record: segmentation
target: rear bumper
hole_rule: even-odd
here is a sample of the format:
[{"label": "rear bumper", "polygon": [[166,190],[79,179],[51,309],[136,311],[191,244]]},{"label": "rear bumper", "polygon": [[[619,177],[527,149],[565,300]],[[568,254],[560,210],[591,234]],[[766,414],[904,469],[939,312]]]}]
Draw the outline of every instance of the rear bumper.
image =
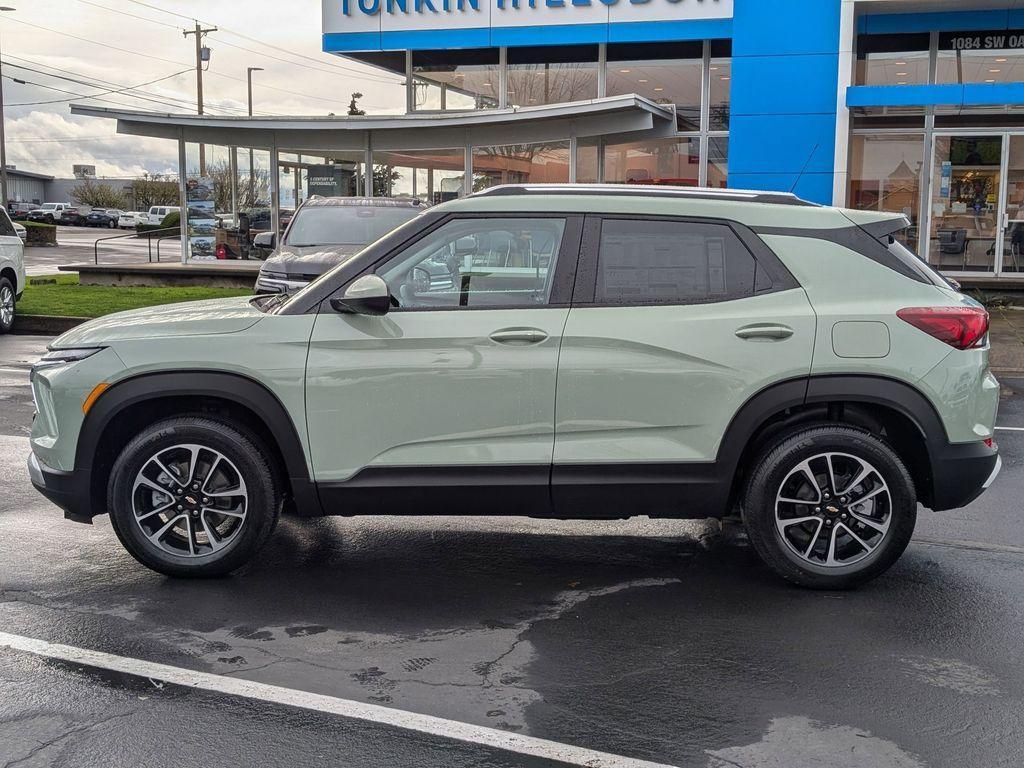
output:
[{"label": "rear bumper", "polygon": [[93,515],[90,502],[89,475],[80,471],[66,472],[53,469],[40,462],[34,452],[28,457],[28,472],[33,486],[44,496],[63,510],[66,518],[78,522],[91,523]]},{"label": "rear bumper", "polygon": [[961,444],[947,444],[932,462],[933,488],[932,508],[936,511],[955,509],[965,506],[976,499],[991,486],[1001,470],[1002,463],[997,446],[989,447],[982,442]]}]

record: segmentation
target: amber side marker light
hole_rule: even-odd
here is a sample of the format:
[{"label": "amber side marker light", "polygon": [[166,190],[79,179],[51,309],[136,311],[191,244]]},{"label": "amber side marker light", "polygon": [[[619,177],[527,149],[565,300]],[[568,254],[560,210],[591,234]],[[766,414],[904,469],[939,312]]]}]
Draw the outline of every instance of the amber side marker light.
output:
[{"label": "amber side marker light", "polygon": [[91,408],[99,398],[110,386],[110,384],[106,382],[102,382],[95,387],[89,394],[83,402],[82,409],[84,414],[88,414]]}]

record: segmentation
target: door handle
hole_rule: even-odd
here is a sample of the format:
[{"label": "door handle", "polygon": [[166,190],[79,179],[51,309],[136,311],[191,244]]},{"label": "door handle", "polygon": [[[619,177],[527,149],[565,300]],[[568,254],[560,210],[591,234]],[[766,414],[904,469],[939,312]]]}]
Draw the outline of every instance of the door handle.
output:
[{"label": "door handle", "polygon": [[513,328],[496,331],[490,335],[490,339],[496,343],[507,344],[534,344],[542,342],[548,338],[548,334],[539,329],[531,328]]},{"label": "door handle", "polygon": [[742,327],[735,331],[735,335],[739,338],[745,340],[757,340],[761,339],[772,340],[783,340],[792,336],[794,332],[792,328],[782,325],[777,325],[766,324],[762,325],[754,325]]}]

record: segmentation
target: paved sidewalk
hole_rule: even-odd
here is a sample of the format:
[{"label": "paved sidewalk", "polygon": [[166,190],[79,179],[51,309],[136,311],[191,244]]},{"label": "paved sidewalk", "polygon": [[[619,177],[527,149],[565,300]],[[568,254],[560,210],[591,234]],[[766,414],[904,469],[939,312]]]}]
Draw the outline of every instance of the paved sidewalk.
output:
[{"label": "paved sidewalk", "polygon": [[1014,309],[990,308],[991,320],[990,332],[991,350],[990,363],[995,374],[1024,374],[1024,311]]}]

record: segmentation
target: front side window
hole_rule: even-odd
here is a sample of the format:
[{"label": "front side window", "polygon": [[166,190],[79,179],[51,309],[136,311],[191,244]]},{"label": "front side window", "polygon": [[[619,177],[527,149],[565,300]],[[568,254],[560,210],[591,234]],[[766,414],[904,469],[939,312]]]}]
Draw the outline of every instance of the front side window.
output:
[{"label": "front side window", "polygon": [[753,295],[757,278],[756,261],[731,228],[723,224],[667,221],[605,220],[602,225],[599,249],[595,302],[599,304],[688,304],[724,300]]},{"label": "front side window", "polygon": [[462,219],[449,221],[380,267],[377,272],[387,283],[398,308],[419,309],[495,308],[543,306],[549,302],[553,275],[566,224],[563,218],[510,218]]}]

